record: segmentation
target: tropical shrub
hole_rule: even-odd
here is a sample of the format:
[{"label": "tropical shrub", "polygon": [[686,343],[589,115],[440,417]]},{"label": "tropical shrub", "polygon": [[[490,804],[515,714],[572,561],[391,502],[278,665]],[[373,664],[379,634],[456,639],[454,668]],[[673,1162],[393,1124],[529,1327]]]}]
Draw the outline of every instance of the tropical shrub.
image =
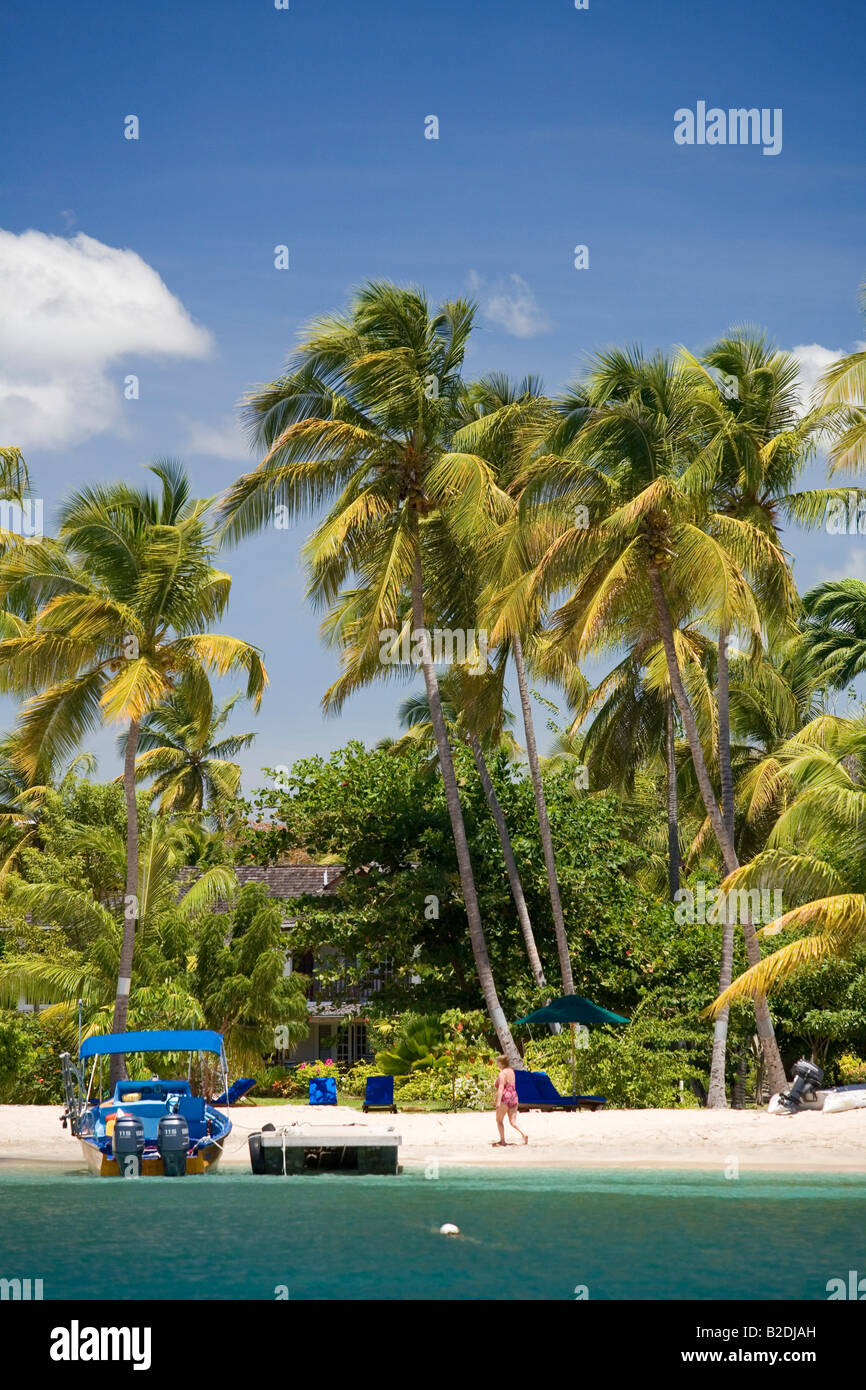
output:
[{"label": "tropical shrub", "polygon": [[[688,1079],[694,1076],[706,1082],[704,1035],[689,1024],[638,1017],[628,1028],[600,1028],[581,1035],[586,1044],[576,1049],[575,1082],[577,1093],[605,1095],[611,1108],[670,1107],[676,1105],[697,1106],[698,1102],[687,1088]],[[564,1094],[572,1094],[571,1040],[567,1029],[526,1045],[524,1060],[530,1070],[545,1070],[557,1088]],[[680,1092],[680,1081],[687,1083]]]},{"label": "tropical shrub", "polygon": [[496,1066],[492,1058],[486,1062],[479,1062],[453,1078],[449,1069],[441,1067],[432,1068],[402,1077],[395,1077],[395,1102],[399,1105],[416,1102],[444,1104],[454,1109],[484,1110],[494,1108]]},{"label": "tropical shrub", "polygon": [[301,1062],[292,1069],[277,1067],[268,1070],[267,1093],[277,1097],[292,1099],[308,1098],[309,1081],[322,1077],[332,1077],[338,1081],[338,1085],[343,1089],[343,1083],[336,1063],[331,1059]]},{"label": "tropical shrub", "polygon": [[436,1015],[423,1015],[408,1013],[401,1019],[399,1031],[390,1049],[377,1052],[375,1062],[379,1073],[398,1077],[433,1068],[444,1043],[445,1033]]},{"label": "tropical shrub", "polygon": [[366,1081],[369,1076],[381,1074],[375,1063],[359,1062],[339,1077],[338,1085],[340,1090],[351,1096],[363,1096],[366,1088]]},{"label": "tropical shrub", "polygon": [[59,1054],[63,1049],[55,1027],[37,1015],[25,1014],[3,1009],[0,1013],[0,1104],[61,1104],[63,1099]]},{"label": "tropical shrub", "polygon": [[311,1080],[326,1077],[337,1079],[341,1078],[337,1063],[330,1058],[324,1060],[315,1060],[308,1062],[299,1062],[295,1073],[301,1083],[305,1085]]},{"label": "tropical shrub", "polygon": [[283,939],[281,908],[269,898],[264,884],[250,883],[241,888],[233,914],[213,913],[204,920],[198,937],[193,982],[195,997],[200,1001],[206,1023],[225,1036],[227,1052],[235,1075],[257,1065],[262,1056],[273,1052],[277,1037],[280,1050],[290,1050],[307,1036],[308,1026],[304,977],[294,973],[285,977],[285,943]]},{"label": "tropical shrub", "polygon": [[851,1053],[845,1053],[840,1059],[838,1067],[840,1084],[846,1085],[862,1083],[866,1085],[866,1060]]}]

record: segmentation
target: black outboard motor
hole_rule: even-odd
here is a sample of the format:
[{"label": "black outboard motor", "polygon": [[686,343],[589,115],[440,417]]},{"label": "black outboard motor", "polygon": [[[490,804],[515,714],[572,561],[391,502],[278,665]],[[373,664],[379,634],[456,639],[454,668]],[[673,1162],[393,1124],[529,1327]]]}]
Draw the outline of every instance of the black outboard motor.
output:
[{"label": "black outboard motor", "polygon": [[809,1061],[801,1059],[793,1066],[792,1073],[794,1079],[792,1085],[779,1095],[779,1107],[792,1114],[799,1110],[803,1101],[814,1099],[816,1091],[824,1079],[824,1073],[822,1069]]},{"label": "black outboard motor", "polygon": [[163,1162],[164,1176],[186,1176],[189,1142],[189,1130],[186,1118],[178,1114],[161,1116],[158,1126],[157,1146]]},{"label": "black outboard motor", "polygon": [[141,1162],[145,1144],[145,1134],[143,1121],[138,1116],[121,1116],[116,1119],[113,1134],[113,1151],[122,1177],[139,1177],[141,1173]]}]

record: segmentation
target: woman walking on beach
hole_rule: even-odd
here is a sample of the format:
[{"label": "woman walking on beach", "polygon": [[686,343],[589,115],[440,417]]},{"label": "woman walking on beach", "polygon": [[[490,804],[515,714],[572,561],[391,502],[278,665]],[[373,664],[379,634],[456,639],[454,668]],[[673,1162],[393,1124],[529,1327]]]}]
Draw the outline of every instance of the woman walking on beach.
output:
[{"label": "woman walking on beach", "polygon": [[504,1127],[504,1120],[506,1112],[510,1123],[522,1137],[523,1143],[528,1144],[528,1135],[522,1131],[516,1121],[518,1110],[518,1100],[514,1070],[510,1067],[507,1057],[503,1054],[497,1057],[499,1072],[496,1082],[496,1106],[495,1115],[500,1137],[498,1142],[493,1146],[506,1146]]}]

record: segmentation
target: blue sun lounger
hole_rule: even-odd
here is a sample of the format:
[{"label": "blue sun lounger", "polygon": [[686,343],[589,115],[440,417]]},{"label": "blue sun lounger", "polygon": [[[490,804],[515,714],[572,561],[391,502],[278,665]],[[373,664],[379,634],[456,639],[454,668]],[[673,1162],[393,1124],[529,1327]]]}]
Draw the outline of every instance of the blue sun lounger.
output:
[{"label": "blue sun lounger", "polygon": [[337,1086],[336,1079],[332,1077],[320,1077],[309,1080],[309,1105],[337,1105]]},{"label": "blue sun lounger", "polygon": [[606,1105],[606,1097],[595,1095],[583,1095],[563,1096],[556,1089],[546,1072],[515,1071],[515,1079],[518,1098],[518,1109],[522,1112],[534,1109],[545,1111],[561,1110],[572,1111],[585,1108],[595,1111]]},{"label": "blue sun lounger", "polygon": [[229,1088],[228,1092],[224,1092],[210,1103],[217,1105],[235,1105],[257,1084],[254,1078],[238,1078]]},{"label": "blue sun lounger", "polygon": [[384,1109],[396,1114],[397,1108],[394,1102],[394,1076],[371,1076],[366,1079],[364,1102],[361,1109],[365,1114],[372,1109]]}]

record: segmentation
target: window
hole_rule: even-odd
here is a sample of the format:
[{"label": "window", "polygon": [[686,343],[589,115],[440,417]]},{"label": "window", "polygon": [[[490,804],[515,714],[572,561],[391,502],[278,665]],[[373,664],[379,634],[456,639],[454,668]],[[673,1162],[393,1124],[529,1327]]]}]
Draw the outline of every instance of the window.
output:
[{"label": "window", "polygon": [[367,1028],[365,1023],[357,1023],[352,1026],[353,1038],[353,1056],[352,1061],[356,1062],[362,1059],[366,1055],[368,1051]]}]

